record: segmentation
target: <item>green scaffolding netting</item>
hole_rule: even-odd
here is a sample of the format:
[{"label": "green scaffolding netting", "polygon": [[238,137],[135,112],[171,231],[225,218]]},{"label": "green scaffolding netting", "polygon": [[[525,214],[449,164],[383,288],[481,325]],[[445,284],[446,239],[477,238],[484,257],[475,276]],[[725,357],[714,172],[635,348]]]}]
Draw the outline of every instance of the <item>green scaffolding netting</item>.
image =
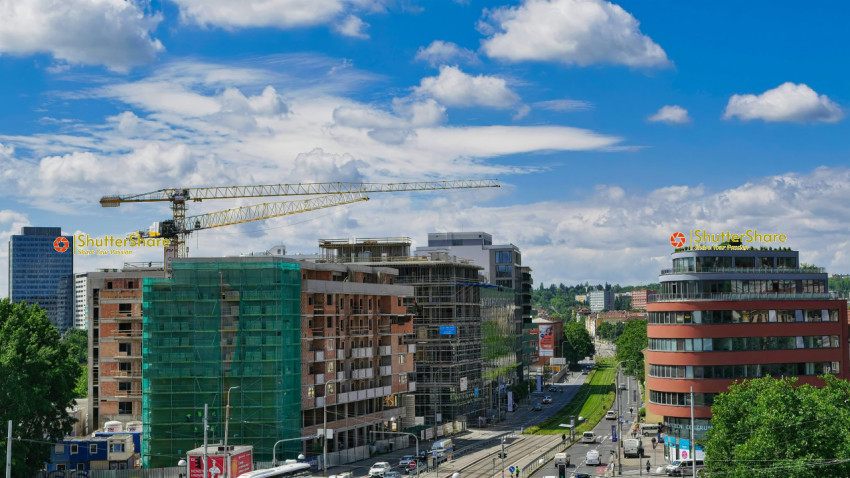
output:
[{"label": "green scaffolding netting", "polygon": [[[300,361],[300,267],[295,262],[234,260],[174,262],[171,279],[145,279],[143,286],[143,412],[143,435],[142,458],[144,467],[174,466],[189,450],[203,445],[203,423],[204,405],[208,405],[209,443],[223,442],[228,389],[235,387],[230,393],[230,420],[228,444],[254,446],[254,461],[272,461],[272,446],[277,440],[300,437],[301,432]],[[278,446],[277,457],[294,456],[300,451],[300,442],[294,441]]]}]

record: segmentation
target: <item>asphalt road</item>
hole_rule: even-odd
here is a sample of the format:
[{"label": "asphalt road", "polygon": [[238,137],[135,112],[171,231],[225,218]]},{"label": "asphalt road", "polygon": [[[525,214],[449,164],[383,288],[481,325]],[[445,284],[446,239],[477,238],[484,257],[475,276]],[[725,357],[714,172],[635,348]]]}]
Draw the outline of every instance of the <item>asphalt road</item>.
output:
[{"label": "asphalt road", "polygon": [[[617,463],[616,455],[612,453],[616,450],[617,443],[612,440],[614,433],[612,429],[617,424],[617,420],[610,420],[602,419],[593,430],[596,436],[596,443],[576,443],[566,451],[571,457],[571,465],[568,470],[568,478],[580,472],[589,474],[591,476],[604,476],[607,468],[613,463]],[[640,405],[640,397],[635,401],[637,382],[633,377],[629,380],[620,376],[617,382],[628,385],[628,390],[618,391],[619,397],[622,401],[620,419],[623,432],[629,439]],[[549,476],[559,476],[553,461],[549,461],[529,478],[541,478]],[[647,457],[641,459],[623,459],[623,471],[633,475],[638,473],[638,463],[645,464]],[[600,459],[601,465],[586,465],[586,453],[591,450],[598,450]],[[648,437],[643,437],[645,453],[652,454],[652,447]],[[613,410],[617,411],[616,400]],[[633,410],[629,414],[629,408]]]}]

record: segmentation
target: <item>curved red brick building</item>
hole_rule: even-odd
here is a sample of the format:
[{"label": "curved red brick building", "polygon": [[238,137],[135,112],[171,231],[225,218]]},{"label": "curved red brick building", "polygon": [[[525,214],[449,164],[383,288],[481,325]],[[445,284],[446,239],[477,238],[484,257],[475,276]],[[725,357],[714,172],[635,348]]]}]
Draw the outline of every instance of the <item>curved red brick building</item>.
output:
[{"label": "curved red brick building", "polygon": [[702,250],[673,253],[673,268],[660,272],[661,291],[648,299],[648,413],[664,416],[665,454],[670,460],[680,459],[690,444],[690,386],[694,391],[695,438],[698,442],[710,426],[711,407],[715,394],[723,392],[737,380],[771,376],[797,376],[800,383],[819,385],[824,382],[817,377],[828,372],[848,379],[848,326],[846,302],[829,293],[826,272],[819,268],[800,268],[798,251],[754,250]]}]

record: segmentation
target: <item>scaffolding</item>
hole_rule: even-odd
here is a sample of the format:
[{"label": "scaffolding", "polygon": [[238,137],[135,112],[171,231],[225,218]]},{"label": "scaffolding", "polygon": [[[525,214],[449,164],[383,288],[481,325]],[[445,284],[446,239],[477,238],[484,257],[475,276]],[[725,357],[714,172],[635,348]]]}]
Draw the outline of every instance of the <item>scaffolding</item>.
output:
[{"label": "scaffolding", "polygon": [[[228,390],[237,386],[230,395],[230,444],[253,445],[255,461],[271,461],[274,441],[301,436],[300,395],[300,268],[298,264],[265,257],[219,259],[188,259],[174,262],[172,279],[144,279],[143,304],[142,375],[143,467],[173,466],[189,450],[203,445],[203,405],[208,404],[209,443],[223,442],[224,421]],[[290,447],[277,452],[294,455],[300,451],[300,443],[292,442]]]}]

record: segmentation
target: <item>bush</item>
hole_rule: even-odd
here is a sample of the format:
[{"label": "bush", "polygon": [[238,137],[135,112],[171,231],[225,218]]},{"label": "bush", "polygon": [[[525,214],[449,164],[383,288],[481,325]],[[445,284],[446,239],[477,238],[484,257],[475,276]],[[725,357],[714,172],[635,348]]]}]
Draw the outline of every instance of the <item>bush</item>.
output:
[{"label": "bush", "polygon": [[646,414],[646,408],[640,408],[639,413],[639,417],[644,418],[645,418]]}]

